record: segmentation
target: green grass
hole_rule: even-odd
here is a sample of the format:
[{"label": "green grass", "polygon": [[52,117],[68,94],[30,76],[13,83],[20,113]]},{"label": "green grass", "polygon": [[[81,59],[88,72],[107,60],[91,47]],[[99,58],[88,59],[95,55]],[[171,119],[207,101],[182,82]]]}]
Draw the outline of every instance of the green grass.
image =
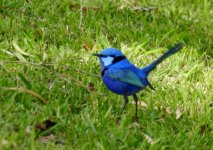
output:
[{"label": "green grass", "polygon": [[[213,137],[212,133],[213,117],[212,108],[213,90],[213,52],[212,48],[213,44],[213,20],[212,2],[205,0],[183,0],[162,2],[157,0],[136,2],[130,1],[75,1],[65,0],[61,1],[45,0],[33,0],[29,1],[21,0],[0,0],[0,99],[0,149],[126,149],[213,149]],[[147,108],[139,106],[139,124],[132,121],[134,114],[134,106],[131,101],[122,117],[120,125],[116,125],[116,120],[122,101],[122,97],[116,95],[107,90],[99,77],[99,61],[90,54],[111,46],[119,48],[131,61],[139,67],[145,66],[161,55],[165,50],[181,40],[185,43],[184,49],[158,66],[149,78],[156,90],[156,92],[145,90],[138,93],[139,99],[147,104]],[[37,125],[49,119],[53,120],[57,124],[46,131],[38,131]],[[147,6],[154,6],[158,8],[149,12],[135,11],[134,7]],[[175,113],[180,108],[184,109],[182,115],[178,120]],[[36,93],[48,101],[47,105],[36,97]],[[44,138],[51,134],[54,136],[45,142]],[[34,92],[32,96],[29,92]]]}]

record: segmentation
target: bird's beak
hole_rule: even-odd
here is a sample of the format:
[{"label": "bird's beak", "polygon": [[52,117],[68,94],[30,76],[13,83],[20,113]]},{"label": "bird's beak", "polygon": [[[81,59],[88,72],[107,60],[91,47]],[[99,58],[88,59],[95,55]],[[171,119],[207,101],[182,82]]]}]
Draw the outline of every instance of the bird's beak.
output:
[{"label": "bird's beak", "polygon": [[99,54],[95,53],[91,55],[99,57],[101,55]]}]

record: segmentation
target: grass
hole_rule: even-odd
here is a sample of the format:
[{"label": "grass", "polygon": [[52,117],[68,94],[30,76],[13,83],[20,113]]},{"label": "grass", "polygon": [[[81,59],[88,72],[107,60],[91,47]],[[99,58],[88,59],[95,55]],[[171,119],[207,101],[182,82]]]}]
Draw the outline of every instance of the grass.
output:
[{"label": "grass", "polygon": [[[213,65],[212,41],[213,37],[212,27],[213,23],[211,19],[213,17],[212,2],[205,0],[194,0],[186,1],[180,0],[173,2],[169,1],[161,2],[156,0],[139,2],[129,1],[72,1],[68,0],[58,1],[48,0],[44,1],[38,0],[27,1],[23,0],[0,0],[0,7],[0,92],[0,149],[138,149],[213,149],[212,127],[213,121],[212,115],[213,83],[212,75]],[[111,46],[119,48],[131,61],[139,67],[145,66],[161,55],[165,50],[181,40],[185,43],[184,49],[158,66],[149,78],[156,90],[155,92],[145,90],[138,93],[139,100],[148,106],[139,105],[139,123],[134,123],[132,119],[134,115],[134,106],[131,101],[122,117],[120,126],[116,124],[116,118],[123,98],[108,91],[99,77],[99,61],[90,54]],[[142,6],[154,6],[158,8],[149,12],[134,9]],[[180,109],[180,118],[176,120],[176,113]],[[41,101],[42,98],[48,101],[48,105]],[[45,124],[54,126],[42,128]],[[48,123],[44,120],[52,120]]]}]

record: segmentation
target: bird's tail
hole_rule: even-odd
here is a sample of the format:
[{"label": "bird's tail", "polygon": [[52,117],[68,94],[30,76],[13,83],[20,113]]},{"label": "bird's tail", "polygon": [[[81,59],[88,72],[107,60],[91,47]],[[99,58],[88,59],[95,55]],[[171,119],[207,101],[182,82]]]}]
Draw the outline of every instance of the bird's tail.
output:
[{"label": "bird's tail", "polygon": [[183,43],[179,43],[177,44],[172,48],[170,49],[159,58],[147,66],[143,68],[142,69],[144,73],[149,74],[154,68],[155,70],[155,67],[165,59],[170,56],[174,54],[183,48]]}]

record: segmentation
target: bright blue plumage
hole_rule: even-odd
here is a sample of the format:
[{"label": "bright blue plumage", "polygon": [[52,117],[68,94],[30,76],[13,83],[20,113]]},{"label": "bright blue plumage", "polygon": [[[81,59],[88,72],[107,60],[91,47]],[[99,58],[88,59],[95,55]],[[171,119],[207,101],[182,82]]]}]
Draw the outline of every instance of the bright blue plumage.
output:
[{"label": "bright blue plumage", "polygon": [[152,87],[147,78],[150,72],[160,63],[165,59],[179,51],[183,46],[183,44],[179,43],[174,47],[169,50],[165,53],[159,58],[155,61],[147,66],[141,69],[138,68],[129,62],[127,58],[122,54],[122,52],[114,48],[108,48],[101,51],[100,54],[94,54],[94,55],[99,57],[101,65],[101,70],[102,78],[104,83],[107,87],[108,89],[117,94],[125,96],[124,97],[124,103],[121,114],[125,108],[128,101],[128,96],[133,95],[134,99],[136,103],[136,112],[135,116],[137,120],[137,98],[136,93],[145,88],[148,86]]}]

